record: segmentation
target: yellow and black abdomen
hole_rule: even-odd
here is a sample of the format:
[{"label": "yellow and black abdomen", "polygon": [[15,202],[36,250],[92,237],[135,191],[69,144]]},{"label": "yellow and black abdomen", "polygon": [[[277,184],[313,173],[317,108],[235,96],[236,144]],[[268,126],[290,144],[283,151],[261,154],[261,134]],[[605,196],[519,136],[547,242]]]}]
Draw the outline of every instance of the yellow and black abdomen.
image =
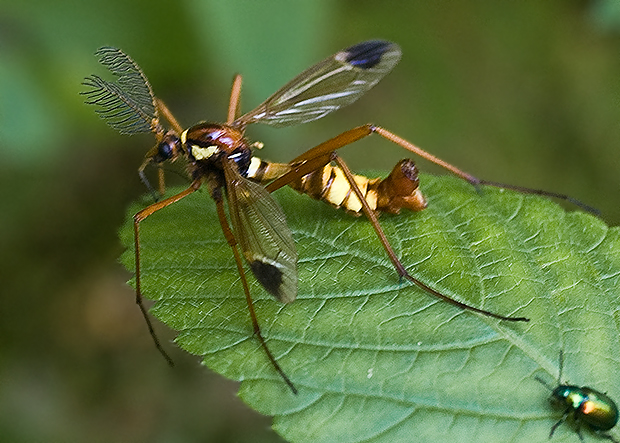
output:
[{"label": "yellow and black abdomen", "polygon": [[[399,213],[402,208],[417,211],[423,210],[426,206],[426,201],[419,188],[419,182],[417,169],[413,161],[408,158],[399,162],[385,179],[354,175],[354,180],[371,209],[378,212]],[[317,200],[323,201],[338,209],[342,208],[355,215],[360,215],[362,211],[362,205],[356,194],[341,168],[335,165],[329,164],[293,180],[288,185],[292,188]],[[248,177],[264,183],[275,179],[292,169],[292,164],[272,163],[254,157],[248,172]]]}]

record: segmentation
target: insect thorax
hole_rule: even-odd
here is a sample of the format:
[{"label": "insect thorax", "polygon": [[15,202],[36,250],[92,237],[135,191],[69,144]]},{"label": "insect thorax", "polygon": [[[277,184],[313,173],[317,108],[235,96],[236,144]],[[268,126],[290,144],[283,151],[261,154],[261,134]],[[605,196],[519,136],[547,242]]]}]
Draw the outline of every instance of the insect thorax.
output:
[{"label": "insect thorax", "polygon": [[222,170],[222,163],[225,159],[234,161],[241,175],[245,175],[252,157],[251,149],[243,134],[239,129],[226,125],[203,122],[193,126],[184,132],[181,136],[181,140],[186,150],[194,176],[203,174],[215,170]]}]

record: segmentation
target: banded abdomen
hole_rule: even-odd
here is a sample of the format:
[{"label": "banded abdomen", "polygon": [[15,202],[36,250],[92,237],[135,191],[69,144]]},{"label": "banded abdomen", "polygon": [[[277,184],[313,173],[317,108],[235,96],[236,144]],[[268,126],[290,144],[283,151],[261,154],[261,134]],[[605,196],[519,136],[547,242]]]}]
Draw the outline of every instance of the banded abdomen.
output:
[{"label": "banded abdomen", "polygon": [[[426,208],[427,203],[419,188],[418,172],[414,162],[408,158],[397,163],[387,178],[383,179],[355,175],[354,179],[369,205],[371,209],[379,212],[398,213],[403,208],[415,211],[420,211]],[[362,205],[343,172],[338,166],[328,164],[289,183],[290,187],[301,193],[325,202],[337,208],[342,208],[355,215],[361,215]],[[247,177],[265,184],[279,177],[291,169],[291,164],[272,163],[253,157],[247,172]]]}]

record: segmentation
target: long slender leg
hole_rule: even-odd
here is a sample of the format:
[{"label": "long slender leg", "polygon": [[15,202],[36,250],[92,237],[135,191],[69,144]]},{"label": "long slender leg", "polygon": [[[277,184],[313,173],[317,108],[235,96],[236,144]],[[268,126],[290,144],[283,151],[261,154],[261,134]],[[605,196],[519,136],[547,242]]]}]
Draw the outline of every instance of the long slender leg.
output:
[{"label": "long slender leg", "polygon": [[505,189],[509,189],[523,193],[538,195],[554,198],[565,201],[579,207],[584,210],[598,216],[600,215],[600,210],[582,202],[566,194],[557,193],[553,192],[523,187],[516,185],[507,184],[480,179],[477,184],[483,185]]},{"label": "long slender leg", "polygon": [[175,132],[179,135],[183,132],[182,126],[178,122],[166,105],[165,105],[163,101],[158,98],[155,98],[155,102],[157,107],[158,112],[168,121]]},{"label": "long slender leg", "polygon": [[446,169],[475,186],[479,184],[480,180],[431,154],[414,145],[406,140],[399,137],[383,128],[376,126],[371,126],[371,131],[404,148],[427,160],[432,162]]},{"label": "long slender leg", "polygon": [[242,76],[240,74],[236,74],[233,80],[232,85],[226,124],[230,125],[239,115],[239,108],[242,80]]},{"label": "long slender leg", "polygon": [[232,249],[239,275],[240,275],[253,327],[254,334],[255,334],[273,366],[290,388],[294,394],[298,393],[296,388],[280,366],[268,347],[262,335],[251,297],[243,265],[237,246],[236,238],[231,230],[225,215],[221,193],[216,192],[213,196],[216,204],[217,212],[221,227],[227,242]]},{"label": "long slender leg", "polygon": [[[147,311],[143,303],[141,288],[140,255],[139,224],[152,214],[180,200],[199,189],[201,181],[196,179],[187,189],[166,199],[151,205],[137,213],[134,217],[134,238],[136,281],[136,301],[142,313],[155,346],[171,366],[174,364],[161,345],[156,335]],[[221,194],[215,193],[214,198],[220,223],[226,240],[233,252],[246,297],[254,332],[272,364],[290,388],[294,394],[298,392],[269,349],[262,335],[253,304],[240,255],[236,246],[237,242],[228,224],[224,211]]]},{"label": "long slender leg", "polygon": [[550,431],[549,435],[549,439],[551,439],[556,429],[563,423],[564,423],[568,416],[571,411],[571,409],[570,408],[566,410],[562,418],[553,425]]},{"label": "long slender leg", "polygon": [[161,164],[157,164],[158,182],[158,190],[159,194],[161,197],[160,198],[164,196],[166,192],[165,179],[165,173],[163,168]]},{"label": "long slender leg", "polygon": [[172,360],[162,347],[156,335],[151,321],[148,312],[143,303],[143,298],[141,290],[140,252],[139,228],[139,224],[152,214],[178,201],[197,190],[201,184],[200,180],[196,180],[185,190],[180,193],[161,201],[155,203],[140,211],[134,215],[134,239],[135,261],[136,285],[136,302],[139,307],[146,322],[150,334],[157,349],[167,361],[169,365],[173,366],[174,364]]},{"label": "long slender leg", "polygon": [[421,157],[446,169],[476,187],[483,185],[516,190],[520,192],[541,195],[561,199],[576,205],[589,212],[597,214],[597,210],[569,196],[551,192],[478,179],[474,176],[463,171],[414,145],[406,140],[381,127],[367,124],[349,130],[307,151],[291,161],[291,171],[273,182],[267,188],[270,192],[283,186],[292,181],[289,176],[300,177],[299,171],[311,172],[315,169],[313,160],[322,159],[331,152],[375,133]]},{"label": "long slender leg", "polygon": [[272,192],[286,185],[292,181],[317,169],[329,162],[333,151],[373,134],[369,125],[364,126],[356,127],[320,144],[297,157],[290,162],[290,171],[286,173],[266,186],[267,192]]},{"label": "long slender leg", "polygon": [[332,159],[342,170],[347,178],[348,182],[362,204],[363,211],[371,223],[381,243],[401,278],[405,278],[427,292],[462,309],[470,310],[476,312],[495,318],[507,321],[529,321],[529,319],[524,317],[508,317],[497,314],[462,303],[447,296],[431,288],[419,280],[410,275],[393,250],[382,229],[374,212],[368,204],[363,194],[355,182],[353,175],[346,164],[337,154],[333,153]]},{"label": "long slender leg", "polygon": [[272,192],[296,179],[317,169],[332,161],[336,162],[347,178],[349,184],[362,204],[363,211],[370,221],[390,259],[401,277],[410,281],[429,293],[461,308],[471,310],[495,318],[508,321],[530,321],[524,317],[508,317],[470,306],[448,297],[431,288],[410,275],[397,257],[379,224],[375,213],[369,206],[363,194],[357,185],[350,170],[342,160],[336,155],[334,151],[367,136],[372,133],[372,128],[369,124],[352,129],[333,138],[311,149],[298,157],[291,162],[291,170],[267,186],[268,192]]},{"label": "long slender leg", "polygon": [[567,195],[558,193],[518,186],[480,179],[473,176],[434,156],[402,138],[383,128],[376,126],[370,126],[373,132],[426,159],[441,166],[467,181],[474,186],[484,185],[506,189],[515,190],[524,193],[540,195],[564,200],[598,216],[599,210]]}]

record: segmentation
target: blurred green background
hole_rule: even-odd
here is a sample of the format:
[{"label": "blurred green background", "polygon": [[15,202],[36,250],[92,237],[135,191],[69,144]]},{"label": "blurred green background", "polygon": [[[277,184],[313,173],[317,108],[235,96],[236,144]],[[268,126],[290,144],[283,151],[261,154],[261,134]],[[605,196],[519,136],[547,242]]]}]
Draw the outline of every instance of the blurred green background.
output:
[{"label": "blurred green background", "polygon": [[[194,0],[110,0],[103,2],[4,0],[0,6],[0,169],[0,350],[0,442],[272,442],[281,440],[269,428],[270,419],[251,412],[235,396],[236,385],[199,366],[198,359],[168,346],[178,366],[171,370],[154,349],[126,281],[130,276],[115,262],[121,250],[116,234],[129,202],[145,191],[135,172],[153,139],[149,136],[121,137],[103,123],[78,95],[82,78],[93,73],[106,74],[92,53],[104,44],[123,48],[143,68],[154,89],[185,126],[200,120],[224,120],[232,73],[244,73],[244,110],[249,110],[306,67],[347,46],[374,37],[399,42],[404,57],[393,73],[354,105],[313,123],[289,129],[251,128],[248,136],[266,142],[262,156],[284,162],[315,144],[353,126],[369,122],[378,123],[478,177],[569,194],[599,208],[605,221],[616,226],[620,219],[620,3],[616,1],[547,0],[543,2],[310,0],[306,1]],[[342,151],[352,168],[388,169],[406,153],[374,137]],[[162,340],[171,340],[174,334],[157,324]],[[420,162],[423,171],[444,172]]]}]

